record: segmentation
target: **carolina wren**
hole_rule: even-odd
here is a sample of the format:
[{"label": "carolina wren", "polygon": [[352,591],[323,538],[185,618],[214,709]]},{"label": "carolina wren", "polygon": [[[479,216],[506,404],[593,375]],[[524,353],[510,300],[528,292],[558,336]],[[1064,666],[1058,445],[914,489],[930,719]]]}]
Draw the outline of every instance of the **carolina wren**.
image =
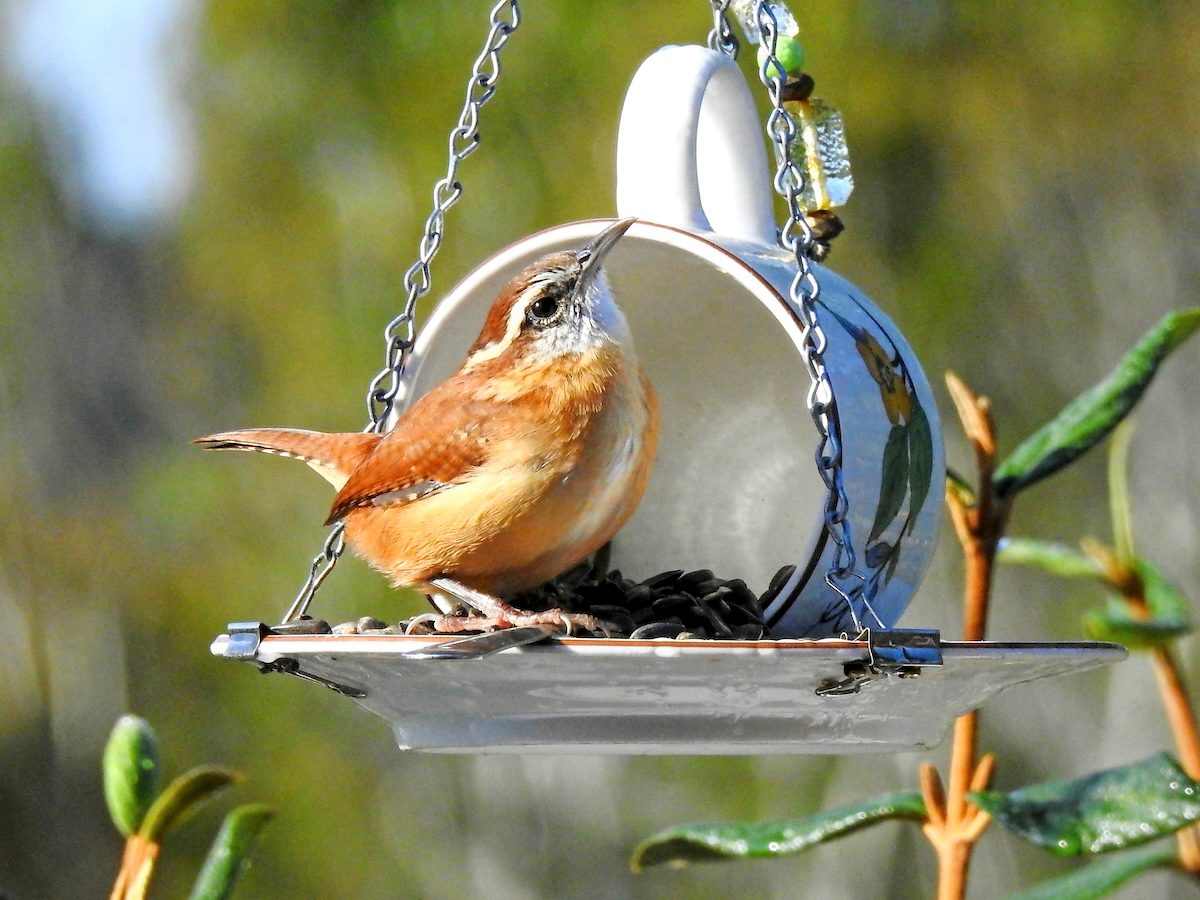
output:
[{"label": "carolina wren", "polygon": [[[344,519],[349,545],[397,586],[450,595],[480,611],[497,627],[542,623],[595,628],[593,619],[559,610],[537,613],[520,611],[499,599],[542,583],[576,565],[608,542],[635,510],[645,490],[657,444],[659,421],[657,397],[636,359],[629,329],[605,275],[602,261],[635,220],[626,218],[608,227],[580,250],[547,255],[513,277],[493,302],[481,332],[458,371],[414,403],[385,435],[258,428],[214,434],[194,441],[205,448],[261,451],[304,460],[338,489],[327,524]],[[438,630],[460,630],[465,622],[439,616]]]}]

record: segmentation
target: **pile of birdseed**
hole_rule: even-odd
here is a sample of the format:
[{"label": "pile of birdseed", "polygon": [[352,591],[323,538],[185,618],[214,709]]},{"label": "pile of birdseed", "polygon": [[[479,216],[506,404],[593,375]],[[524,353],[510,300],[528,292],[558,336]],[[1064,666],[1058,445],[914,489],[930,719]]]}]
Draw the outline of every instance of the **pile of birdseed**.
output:
[{"label": "pile of birdseed", "polygon": [[[767,591],[759,597],[740,579],[726,580],[715,577],[711,570],[669,570],[638,582],[625,578],[618,569],[600,574],[591,563],[583,563],[550,582],[511,598],[509,602],[519,609],[536,612],[556,608],[593,616],[609,626],[608,636],[616,638],[698,640],[758,640],[770,637],[762,613],[794,572],[794,566],[785,566],[775,574]],[[365,617],[331,627],[314,619],[295,623],[296,629],[285,625],[285,630],[340,634],[433,634],[432,626],[416,617],[391,625],[372,617]],[[604,632],[576,632],[576,636],[605,637]]]}]

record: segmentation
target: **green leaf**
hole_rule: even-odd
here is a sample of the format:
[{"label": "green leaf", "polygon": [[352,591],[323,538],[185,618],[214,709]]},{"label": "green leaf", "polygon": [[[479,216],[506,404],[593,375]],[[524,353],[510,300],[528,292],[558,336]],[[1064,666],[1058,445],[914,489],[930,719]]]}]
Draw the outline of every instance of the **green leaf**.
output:
[{"label": "green leaf", "polygon": [[946,471],[946,486],[948,491],[954,495],[963,506],[970,507],[977,505],[978,501],[975,490],[966,478],[960,473],[948,467]]},{"label": "green leaf", "polygon": [[1128,481],[1128,448],[1134,429],[1132,421],[1125,421],[1115,431],[1110,446],[1108,464],[1108,482],[1110,507],[1116,556],[1119,562],[1128,565],[1134,560],[1134,547],[1132,525],[1132,515]]},{"label": "green leaf", "polygon": [[1036,567],[1062,577],[1087,577],[1104,579],[1104,570],[1094,559],[1068,546],[1055,542],[1024,538],[1004,538],[998,547],[997,560],[1006,563]]},{"label": "green leaf", "polygon": [[907,426],[897,425],[891,429],[884,449],[882,463],[880,495],[872,527],[867,539],[869,544],[884,531],[900,509],[908,489],[909,477],[909,468]]},{"label": "green leaf", "polygon": [[1172,312],[1159,321],[1120,362],[1108,377],[1069,403],[1055,418],[1024,441],[996,470],[993,481],[998,495],[1010,496],[1061,469],[1099,442],[1132,410],[1151,381],[1162,361],[1200,326],[1200,307]]},{"label": "green leaf", "polygon": [[160,768],[159,743],[154,731],[147,721],[135,715],[124,715],[115,723],[106,746],[102,762],[104,794],[112,821],[123,836],[127,837],[136,832],[158,791]]},{"label": "green leaf", "polygon": [[1093,900],[1107,894],[1135,876],[1155,867],[1175,865],[1178,849],[1173,841],[1166,841],[1096,860],[1067,874],[1045,881],[1029,889],[1012,896],[1009,900]]},{"label": "green leaf", "polygon": [[918,516],[928,496],[932,480],[933,448],[933,439],[928,419],[914,396],[913,401],[913,413],[908,426],[908,443],[910,463],[909,476],[910,495],[908,532],[911,534],[916,525]]},{"label": "green leaf", "polygon": [[167,832],[190,816],[200,805],[221,790],[241,780],[240,774],[223,768],[208,766],[202,766],[193,769],[172,781],[149,809],[138,832],[139,836],[157,844]]},{"label": "green leaf", "polygon": [[248,804],[237,807],[226,816],[189,895],[191,900],[225,900],[232,894],[233,888],[249,853],[262,830],[274,815],[274,810],[263,804]]},{"label": "green leaf", "polygon": [[1191,630],[1190,603],[1158,569],[1146,560],[1136,559],[1132,566],[1142,583],[1144,596],[1149,613],[1147,617],[1139,618],[1128,602],[1120,597],[1110,598],[1104,607],[1087,612],[1083,618],[1083,630],[1093,639],[1118,642],[1133,648],[1154,647],[1178,638]]},{"label": "green leaf", "polygon": [[696,862],[708,862],[756,858],[773,858],[792,854],[886,819],[925,819],[925,806],[918,792],[898,792],[802,818],[758,823],[713,823],[679,826],[663,830],[646,839],[634,851],[630,864],[634,872],[653,866],[665,864],[677,868]]},{"label": "green leaf", "polygon": [[1171,756],[1164,753],[1135,764],[1095,773],[1077,779],[1048,781],[1007,794],[991,791],[970,793],[971,802],[992,815],[1004,827],[1029,841],[1061,855],[1096,854],[1138,845],[1173,832],[1200,819],[1200,784],[1190,779]]}]

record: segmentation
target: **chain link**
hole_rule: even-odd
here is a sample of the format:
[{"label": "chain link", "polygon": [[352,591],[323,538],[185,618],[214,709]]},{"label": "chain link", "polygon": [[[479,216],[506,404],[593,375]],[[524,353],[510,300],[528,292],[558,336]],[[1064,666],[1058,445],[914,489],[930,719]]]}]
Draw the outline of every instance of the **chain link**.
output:
[{"label": "chain link", "polygon": [[[480,110],[493,96],[501,73],[500,52],[520,24],[521,16],[518,0],[499,0],[491,10],[489,31],[483,49],[474,62],[463,108],[448,141],[448,163],[446,173],[434,186],[432,210],[425,223],[417,261],[407,270],[404,280],[407,297],[403,311],[388,323],[384,331],[386,349],[385,365],[370,382],[366,398],[369,420],[364,432],[383,433],[387,428],[403,384],[404,373],[415,342],[415,306],[431,287],[430,265],[439,250],[443,239],[446,213],[461,197],[464,188],[458,178],[458,165],[479,147],[480,141],[478,129]],[[285,624],[303,616],[320,586],[330,573],[345,549],[344,522],[338,521],[330,530],[319,553],[312,560],[307,578],[282,620]]]},{"label": "chain link", "polygon": [[713,14],[713,27],[708,36],[707,43],[709,48],[736,60],[739,50],[739,43],[728,16],[728,10],[731,0],[710,0]]},{"label": "chain link", "polygon": [[788,219],[781,232],[780,243],[795,257],[796,273],[790,285],[790,297],[802,320],[802,354],[811,382],[806,401],[819,436],[814,462],[828,493],[824,512],[825,528],[835,548],[824,581],[847,605],[855,630],[864,630],[855,606],[859,602],[881,628],[885,627],[863,593],[865,578],[857,569],[849,515],[849,502],[842,473],[842,447],[837,402],[823,357],[828,343],[816,311],[821,290],[808,255],[816,239],[800,205],[806,176],[794,157],[798,126],[784,105],[785,74],[776,52],[780,28],[766,0],[755,0],[754,17],[767,52],[759,68],[759,78],[767,89],[772,106],[766,125],[766,134],[775,147],[778,164],[774,179],[774,189],[786,200]]}]

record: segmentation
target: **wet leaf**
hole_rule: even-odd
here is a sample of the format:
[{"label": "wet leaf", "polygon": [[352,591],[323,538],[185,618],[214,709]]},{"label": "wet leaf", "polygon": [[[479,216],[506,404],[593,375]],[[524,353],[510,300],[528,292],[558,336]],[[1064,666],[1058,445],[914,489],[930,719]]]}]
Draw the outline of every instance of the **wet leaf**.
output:
[{"label": "wet leaf", "polygon": [[1070,402],[1055,418],[1024,441],[996,470],[994,477],[995,490],[1002,496],[1010,496],[1063,468],[1104,438],[1133,409],[1165,358],[1200,326],[1200,307],[1172,312],[1159,321],[1120,362],[1108,377]]},{"label": "wet leaf", "polygon": [[869,544],[887,528],[901,508],[908,489],[909,479],[909,466],[907,426],[903,425],[892,426],[883,452],[880,495],[872,527],[868,539]]},{"label": "wet leaf", "polygon": [[1028,538],[1006,538],[999,545],[997,559],[1005,563],[1036,567],[1062,577],[1086,577],[1104,579],[1104,570],[1097,561],[1075,549],[1060,543]]},{"label": "wet leaf", "polygon": [[696,862],[710,862],[757,858],[772,858],[794,854],[817,844],[828,841],[875,823],[890,819],[922,820],[927,816],[924,804],[918,792],[897,792],[802,818],[758,823],[714,823],[679,826],[663,830],[643,841],[634,852],[630,865],[635,872],[656,865],[667,865],[678,868]]},{"label": "wet leaf", "polygon": [[932,480],[933,455],[934,451],[932,434],[928,420],[923,410],[914,397],[912,417],[908,425],[909,477],[910,492],[908,533],[912,532],[916,525],[918,516],[928,496]]},{"label": "wet leaf", "polygon": [[191,770],[173,780],[149,809],[138,832],[139,836],[151,842],[160,842],[165,834],[188,817],[204,802],[221,790],[241,780],[241,776],[233,771],[217,767],[202,766]]},{"label": "wet leaf", "polygon": [[1111,597],[1104,607],[1091,610],[1083,616],[1083,626],[1086,633],[1095,639],[1121,643],[1132,648],[1146,648],[1166,643],[1191,631],[1190,605],[1186,597],[1150,562],[1138,559],[1134,561],[1133,568],[1141,581],[1149,615],[1141,618],[1127,601],[1118,597]]},{"label": "wet leaf", "polygon": [[274,816],[274,811],[264,804],[248,804],[237,807],[226,816],[207,856],[190,894],[190,900],[225,900],[232,894],[233,888],[249,853],[262,830]]},{"label": "wet leaf", "polygon": [[1166,841],[1096,860],[1076,870],[1046,881],[1010,897],[1009,900],[1093,900],[1104,896],[1137,875],[1155,867],[1174,865],[1178,849],[1173,841]]},{"label": "wet leaf", "polygon": [[977,504],[978,499],[974,488],[962,474],[948,467],[946,471],[946,489],[964,507],[972,507]]},{"label": "wet leaf", "polygon": [[135,715],[125,715],[118,720],[111,733],[103,755],[103,780],[105,797],[111,818],[122,835],[127,837],[136,832],[158,792],[160,768],[159,744],[154,731],[147,721]]},{"label": "wet leaf", "polygon": [[970,793],[971,802],[990,813],[997,822],[1021,837],[1061,855],[1097,854],[1134,846],[1174,832],[1200,818],[1200,784],[1191,780],[1174,759],[1165,753],[1134,764],[1095,773],[1080,778],[1044,782],[1008,794],[992,791]]}]

